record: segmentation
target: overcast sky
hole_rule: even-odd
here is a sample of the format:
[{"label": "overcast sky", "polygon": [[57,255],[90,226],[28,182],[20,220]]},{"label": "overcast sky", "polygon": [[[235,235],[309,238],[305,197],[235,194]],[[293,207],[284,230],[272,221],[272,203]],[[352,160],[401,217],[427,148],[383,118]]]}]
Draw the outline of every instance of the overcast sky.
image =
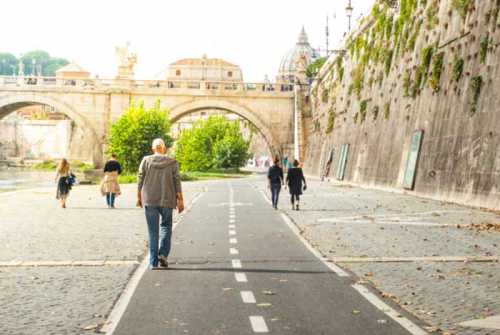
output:
[{"label": "overcast sky", "polygon": [[[325,47],[326,15],[330,18],[331,44],[336,45],[347,28],[345,9],[348,0],[110,0],[18,0],[14,1],[2,1],[1,7],[2,17],[0,21],[0,52],[10,52],[18,56],[24,52],[36,49],[46,50],[53,56],[63,57],[76,62],[92,73],[104,78],[114,77],[116,73],[115,47],[130,41],[132,48],[138,55],[138,63],[136,67],[136,79],[157,78],[167,67],[169,63],[181,58],[200,57],[205,53],[210,57],[219,57],[240,65],[243,71],[245,81],[262,81],[266,73],[272,78],[276,75],[281,58],[296,42],[300,29],[304,24],[312,47]],[[355,18],[368,11],[375,0],[352,0]]]}]

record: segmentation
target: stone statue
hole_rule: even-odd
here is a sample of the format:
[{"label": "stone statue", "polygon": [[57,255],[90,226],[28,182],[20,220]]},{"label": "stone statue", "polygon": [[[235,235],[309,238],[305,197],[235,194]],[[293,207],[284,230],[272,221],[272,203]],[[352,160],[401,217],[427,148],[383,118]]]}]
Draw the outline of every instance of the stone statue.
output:
[{"label": "stone statue", "polygon": [[131,44],[127,42],[127,44],[123,47],[116,47],[115,50],[118,60],[118,74],[117,79],[132,79],[134,75],[134,67],[137,62],[137,55],[134,53],[130,53],[129,49]]}]

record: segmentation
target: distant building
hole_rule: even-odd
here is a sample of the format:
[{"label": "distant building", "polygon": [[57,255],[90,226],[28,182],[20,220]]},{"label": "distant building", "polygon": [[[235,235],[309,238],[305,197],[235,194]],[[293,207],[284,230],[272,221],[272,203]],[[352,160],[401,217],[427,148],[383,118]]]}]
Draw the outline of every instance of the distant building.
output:
[{"label": "distant building", "polygon": [[282,59],[276,81],[283,83],[294,83],[299,76],[299,72],[304,70],[310,64],[320,57],[309,44],[307,35],[304,28],[302,28],[297,42],[294,48],[288,51]]},{"label": "distant building", "polygon": [[207,81],[238,82],[243,82],[243,75],[239,66],[218,58],[209,58],[205,55],[201,58],[190,58],[182,59],[170,64],[167,74],[167,80],[173,81],[178,80]]}]

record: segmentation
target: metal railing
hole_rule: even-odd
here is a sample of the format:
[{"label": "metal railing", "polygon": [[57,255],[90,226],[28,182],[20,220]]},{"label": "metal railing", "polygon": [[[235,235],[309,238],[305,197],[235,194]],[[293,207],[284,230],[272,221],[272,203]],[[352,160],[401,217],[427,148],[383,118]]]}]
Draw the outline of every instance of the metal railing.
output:
[{"label": "metal railing", "polygon": [[241,92],[248,91],[273,93],[288,92],[293,93],[293,84],[287,83],[252,83],[238,82],[216,81],[199,81],[177,80],[140,80],[88,78],[90,79],[74,78],[40,77],[36,76],[0,76],[0,89],[12,87],[21,88],[44,87],[64,88],[69,89],[73,88],[84,89],[102,89],[115,88],[119,89],[156,90],[166,91],[185,90],[222,91]]}]

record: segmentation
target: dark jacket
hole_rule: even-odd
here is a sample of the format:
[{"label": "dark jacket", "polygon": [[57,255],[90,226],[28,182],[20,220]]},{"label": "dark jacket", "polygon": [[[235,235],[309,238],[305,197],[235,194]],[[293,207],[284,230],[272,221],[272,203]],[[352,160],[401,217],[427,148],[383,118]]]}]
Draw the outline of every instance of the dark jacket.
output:
[{"label": "dark jacket", "polygon": [[104,167],[104,172],[112,172],[117,171],[119,175],[122,172],[121,167],[118,161],[114,160],[110,160],[108,161],[107,161]]},{"label": "dark jacket", "polygon": [[273,184],[282,184],[284,180],[283,171],[284,170],[280,167],[276,165],[274,165],[269,168],[267,176],[270,183]]},{"label": "dark jacket", "polygon": [[303,185],[306,185],[306,181],[304,177],[302,169],[297,167],[294,167],[289,169],[287,175],[286,181],[289,188],[290,194],[292,194],[301,195],[302,193]]},{"label": "dark jacket", "polygon": [[144,157],[140,165],[138,175],[138,188],[141,193],[143,206],[153,206],[171,208],[176,208],[176,193],[182,193],[180,176],[179,171],[179,167],[177,161],[164,155],[156,154]]}]

